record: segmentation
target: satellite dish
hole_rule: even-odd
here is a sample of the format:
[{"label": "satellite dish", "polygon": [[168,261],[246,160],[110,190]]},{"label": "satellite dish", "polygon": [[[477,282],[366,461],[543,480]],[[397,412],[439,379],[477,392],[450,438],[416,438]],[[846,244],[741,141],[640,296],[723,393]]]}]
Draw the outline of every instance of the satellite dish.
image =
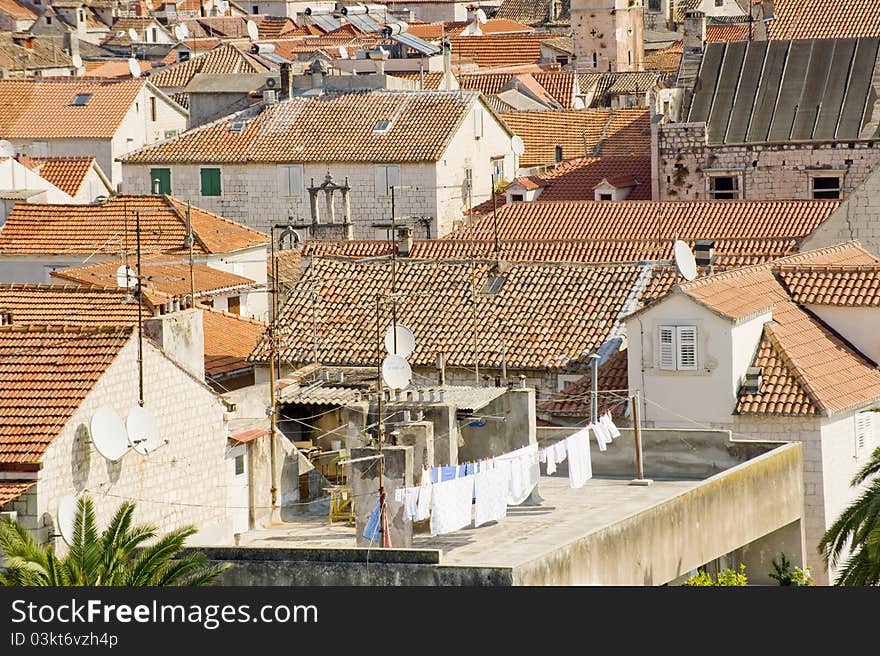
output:
[{"label": "satellite dish", "polygon": [[5,157],[15,157],[15,149],[13,145],[9,141],[5,140],[0,140],[0,156]]},{"label": "satellite dish", "polygon": [[251,20],[247,20],[246,27],[249,38],[253,41],[259,38],[259,34],[257,26],[255,22]]},{"label": "satellite dish", "polygon": [[183,23],[179,23],[179,24],[175,26],[174,31],[175,36],[180,40],[184,39],[189,35],[189,31],[187,25]]},{"label": "satellite dish", "polygon": [[412,371],[406,359],[398,355],[389,355],[383,360],[382,367],[382,373],[383,379],[387,386],[396,390],[403,389],[409,385],[412,377]]},{"label": "satellite dish", "polygon": [[[411,330],[407,327],[401,324],[396,324],[396,326],[389,327],[385,334],[384,341],[386,349],[390,354],[399,356],[403,358],[408,358],[414,350],[415,346],[415,339]],[[397,347],[395,352],[394,345],[395,333],[396,331],[396,339]]]},{"label": "satellite dish", "polygon": [[137,31],[132,28],[129,28],[127,33],[129,37],[132,42],[137,42],[138,40],[138,35]]},{"label": "satellite dish", "polygon": [[136,59],[132,58],[128,58],[128,64],[129,70],[133,78],[139,78],[141,74],[141,71],[139,63]]},{"label": "satellite dish", "polygon": [[80,55],[78,54],[74,54],[72,58],[72,63],[75,68],[79,68],[83,66],[83,61]]},{"label": "satellite dish", "polygon": [[65,542],[69,545],[73,545],[75,536],[74,530],[76,517],[78,506],[77,498],[72,495],[65,495],[60,499],[57,511],[56,522],[60,533]]},{"label": "satellite dish", "polygon": [[147,455],[158,448],[162,443],[158,427],[154,417],[150,411],[140,406],[134,406],[129,412],[126,422],[129,443],[135,451],[141,455]]},{"label": "satellite dish", "polygon": [[476,14],[476,19],[478,23],[482,24],[486,24],[487,20],[487,18],[485,12],[481,9],[477,9]]},{"label": "satellite dish", "polygon": [[338,51],[339,49],[339,54],[341,59],[348,59],[349,55],[348,54],[347,48],[344,46],[339,46]]},{"label": "satellite dish", "polygon": [[523,139],[517,135],[514,135],[511,139],[511,146],[514,153],[518,156],[522,156],[525,150],[525,145]]},{"label": "satellite dish", "polygon": [[137,280],[137,275],[131,268],[121,264],[116,271],[116,281],[118,287],[123,288],[131,289],[137,286],[138,278]]},{"label": "satellite dish", "polygon": [[697,270],[695,258],[687,243],[677,239],[674,245],[674,257],[677,269],[687,281],[694,280],[697,276]]},{"label": "satellite dish", "polygon": [[108,460],[114,462],[119,460],[129,448],[127,433],[124,423],[117,413],[106,407],[100,407],[92,416],[90,423],[90,432],[92,442],[99,454]]}]

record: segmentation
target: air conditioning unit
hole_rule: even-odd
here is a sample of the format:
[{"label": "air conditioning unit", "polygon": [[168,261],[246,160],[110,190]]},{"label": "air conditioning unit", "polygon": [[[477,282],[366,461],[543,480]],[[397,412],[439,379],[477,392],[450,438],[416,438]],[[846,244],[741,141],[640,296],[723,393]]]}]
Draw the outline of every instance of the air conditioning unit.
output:
[{"label": "air conditioning unit", "polygon": [[742,393],[754,395],[760,393],[762,382],[762,369],[759,367],[749,367],[746,372],[742,388]]},{"label": "air conditioning unit", "polygon": [[0,513],[0,520],[7,519],[13,521],[17,521],[17,511],[5,511]]}]

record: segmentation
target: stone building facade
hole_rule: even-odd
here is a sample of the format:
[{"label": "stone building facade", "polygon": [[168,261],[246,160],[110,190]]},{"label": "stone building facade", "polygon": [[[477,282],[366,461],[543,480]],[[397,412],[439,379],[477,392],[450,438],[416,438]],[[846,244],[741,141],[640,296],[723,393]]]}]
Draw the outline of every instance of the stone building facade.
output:
[{"label": "stone building facade", "polygon": [[643,69],[644,48],[643,35],[644,27],[642,0],[573,0],[570,7],[573,44],[577,70],[581,72],[599,72],[638,71]]}]

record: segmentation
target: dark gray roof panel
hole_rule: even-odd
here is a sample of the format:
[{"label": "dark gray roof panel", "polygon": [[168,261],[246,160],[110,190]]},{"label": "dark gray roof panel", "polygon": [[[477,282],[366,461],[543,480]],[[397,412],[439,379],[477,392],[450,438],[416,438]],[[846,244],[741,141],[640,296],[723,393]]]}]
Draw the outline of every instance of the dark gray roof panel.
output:
[{"label": "dark gray roof panel", "polygon": [[797,141],[811,140],[818,117],[820,107],[828,80],[828,76],[834,48],[834,41],[829,39],[813,40],[809,65],[795,116],[791,139]]},{"label": "dark gray roof panel", "polygon": [[788,54],[789,41],[770,41],[756,99],[753,109],[746,142],[759,142],[766,141],[773,116],[777,96]]},{"label": "dark gray roof panel", "polygon": [[707,138],[710,143],[719,143],[724,141],[725,136],[738,86],[746,48],[746,41],[728,43],[726,49],[707,127]]},{"label": "dark gray roof panel", "polygon": [[776,106],[767,141],[774,142],[781,142],[790,140],[797,108],[806,80],[806,75],[810,61],[810,55],[812,44],[812,40],[800,40],[791,42],[789,54],[783,76],[782,84],[777,97]]},{"label": "dark gray roof panel", "polygon": [[764,61],[767,51],[767,41],[748,42],[746,55],[740,77],[739,87],[725,137],[725,143],[741,143],[745,140],[757,94],[758,85],[764,65]]},{"label": "dark gray roof panel", "polygon": [[874,72],[878,46],[878,38],[866,38],[859,40],[841,115],[836,136],[838,140],[858,139],[864,116],[865,106]]},{"label": "dark gray roof panel", "polygon": [[861,138],[877,138],[880,133],[880,116],[871,116],[880,90],[873,87],[879,40],[874,38],[712,43],[707,45],[688,117],[690,122],[705,122],[708,144],[721,144],[829,140],[851,140]]},{"label": "dark gray roof panel", "polygon": [[841,39],[835,41],[826,88],[820,104],[819,114],[813,134],[813,140],[833,140],[837,130],[837,124],[840,117],[845,92],[855,51],[856,39]]},{"label": "dark gray roof panel", "polygon": [[691,107],[689,122],[707,122],[710,113],[726,44],[722,42],[715,42],[707,45],[700,69],[695,90],[695,95]]}]

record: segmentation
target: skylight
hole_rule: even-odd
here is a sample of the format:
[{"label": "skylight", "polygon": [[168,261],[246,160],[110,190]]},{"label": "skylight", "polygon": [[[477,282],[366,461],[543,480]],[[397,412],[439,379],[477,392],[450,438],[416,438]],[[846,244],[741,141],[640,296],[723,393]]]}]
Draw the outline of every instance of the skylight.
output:
[{"label": "skylight", "polygon": [[390,128],[391,124],[391,120],[378,120],[374,126],[373,131],[379,133],[383,132],[387,132]]},{"label": "skylight", "polygon": [[81,94],[77,94],[72,102],[72,106],[86,106],[93,94],[89,93],[83,93]]}]

